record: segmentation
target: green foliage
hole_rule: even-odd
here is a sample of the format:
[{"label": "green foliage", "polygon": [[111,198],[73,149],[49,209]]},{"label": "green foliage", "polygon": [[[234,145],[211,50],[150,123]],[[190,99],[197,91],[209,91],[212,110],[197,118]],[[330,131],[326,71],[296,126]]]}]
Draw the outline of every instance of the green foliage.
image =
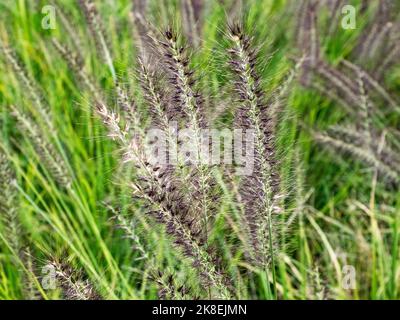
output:
[{"label": "green foliage", "polygon": [[[341,30],[340,11],[336,17],[322,5],[317,10],[318,52],[313,57],[307,46],[309,37],[298,34],[302,19],[299,13],[313,0],[305,0],[302,10],[300,1],[280,0],[223,1],[203,0],[200,15],[188,16],[191,9],[181,3],[192,2],[192,10],[199,1],[136,0],[96,1],[97,15],[94,19],[90,10],[77,4],[91,1],[56,1],[56,30],[42,29],[43,9],[48,1],[7,0],[0,3],[0,150],[1,157],[0,238],[0,299],[44,298],[49,299],[91,297],[109,299],[201,298],[278,299],[400,299],[400,194],[398,190],[399,169],[396,156],[399,144],[400,59],[381,61],[380,55],[398,54],[398,32],[385,38],[385,49],[376,43],[375,55],[368,55],[362,45],[379,17],[393,22],[393,30],[399,30],[400,12],[398,5],[381,15],[377,0],[363,10],[363,1],[351,1],[358,11],[356,30]],[[156,50],[148,35],[171,25],[190,41],[188,70],[195,70],[197,89],[204,93],[205,112],[216,128],[232,125],[238,109],[233,93],[228,51],[232,44],[226,23],[241,19],[257,50],[259,85],[268,104],[276,102],[276,152],[282,189],[286,196],[281,204],[285,209],[276,222],[278,237],[272,267],[267,256],[257,257],[265,264],[261,268],[246,258],[246,234],[243,222],[243,209],[238,198],[241,182],[231,178],[229,170],[205,170],[205,183],[214,183],[220,195],[216,205],[196,203],[214,216],[207,238],[216,252],[201,245],[195,247],[201,265],[197,267],[170,237],[185,235],[176,224],[177,232],[165,232],[163,225],[148,217],[146,199],[132,200],[132,184],[140,169],[121,164],[127,143],[120,139],[116,114],[108,113],[134,99],[136,123],[122,107],[121,129],[126,122],[143,125],[152,121],[151,103],[157,107],[157,98],[150,103],[137,72],[142,66],[137,55],[151,56]],[[45,265],[55,266],[60,283],[58,290],[46,290],[41,284]],[[299,69],[302,54],[306,61],[288,89],[282,87],[291,71]],[[346,266],[354,266],[355,285],[351,290],[343,285],[347,279]],[[351,82],[349,92],[336,82],[332,74]],[[353,98],[367,95],[371,104],[364,109]],[[165,71],[155,59],[147,61],[157,74]],[[206,286],[198,277],[201,267],[210,273]],[[222,270],[215,270],[213,255],[220,257]],[[387,179],[383,173],[388,166],[393,179]],[[343,155],[335,148],[338,144],[348,152]],[[201,120],[194,115],[192,121],[202,126]],[[146,11],[138,4],[149,2]],[[63,52],[57,43],[72,50]],[[26,69],[26,74],[17,68],[19,64]],[[310,55],[317,63],[307,63]],[[172,214],[171,221],[182,222]],[[282,97],[270,94],[283,91]],[[363,94],[356,90],[364,84]],[[335,144],[329,133],[334,131]],[[364,141],[357,145],[358,135]],[[123,93],[129,89],[127,101]],[[188,101],[196,107],[197,101]],[[186,179],[184,171],[179,178]]]}]

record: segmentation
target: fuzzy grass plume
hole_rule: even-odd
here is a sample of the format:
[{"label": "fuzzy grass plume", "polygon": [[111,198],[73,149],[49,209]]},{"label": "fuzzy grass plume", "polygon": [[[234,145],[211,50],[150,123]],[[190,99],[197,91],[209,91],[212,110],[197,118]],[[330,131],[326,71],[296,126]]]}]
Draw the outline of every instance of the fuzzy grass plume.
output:
[{"label": "fuzzy grass plume", "polygon": [[259,267],[264,268],[271,264],[274,271],[274,258],[277,248],[277,234],[278,230],[276,217],[278,213],[277,200],[279,196],[279,175],[275,150],[275,138],[273,134],[273,126],[270,111],[265,103],[265,99],[260,78],[256,70],[257,62],[257,51],[252,47],[251,38],[245,34],[241,26],[236,24],[229,27],[232,46],[229,51],[231,55],[230,65],[236,77],[235,87],[240,103],[239,109],[235,120],[242,129],[254,129],[254,137],[255,149],[253,174],[243,177],[240,194],[245,207],[245,220],[248,228],[253,250],[251,257]]}]

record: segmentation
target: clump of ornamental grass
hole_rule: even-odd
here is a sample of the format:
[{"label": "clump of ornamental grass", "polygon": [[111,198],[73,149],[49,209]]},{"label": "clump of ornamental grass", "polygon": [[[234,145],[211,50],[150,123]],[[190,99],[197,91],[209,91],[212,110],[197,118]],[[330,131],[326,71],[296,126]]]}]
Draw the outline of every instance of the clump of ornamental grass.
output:
[{"label": "clump of ornamental grass", "polygon": [[[216,248],[210,243],[209,236],[212,230],[220,195],[209,163],[199,162],[204,142],[201,131],[210,127],[203,101],[203,95],[199,90],[195,74],[196,70],[192,68],[189,49],[181,36],[170,26],[157,35],[152,27],[146,39],[147,48],[142,48],[138,63],[138,78],[151,120],[151,125],[159,129],[165,134],[168,146],[174,146],[176,137],[170,127],[171,122],[175,122],[178,129],[187,129],[191,131],[195,157],[178,157],[175,163],[161,164],[145,151],[145,129],[139,125],[139,115],[135,107],[136,103],[115,83],[118,109],[112,109],[94,82],[80,66],[69,49],[54,39],[53,43],[86,88],[93,96],[95,111],[105,125],[109,137],[119,144],[122,155],[121,162],[135,167],[135,177],[130,184],[134,198],[146,208],[149,215],[162,225],[183,254],[192,261],[192,265],[205,283],[211,297],[222,298],[232,297],[229,281],[222,271],[220,262],[216,257]],[[279,109],[282,104],[281,98],[285,96],[295,74],[291,73],[286,82],[280,86],[277,93],[268,97],[264,94],[261,79],[257,72],[257,52],[253,49],[252,40],[238,24],[229,29],[231,64],[233,73],[236,77],[235,84],[239,104],[235,124],[242,129],[253,129],[255,133],[255,169],[251,175],[243,177],[240,189],[240,197],[244,207],[244,221],[248,234],[246,254],[256,268],[276,270],[274,261],[278,247],[280,229],[278,215],[282,208],[282,194],[280,188],[279,165],[275,150],[275,138]],[[157,63],[166,71],[155,70],[148,62],[149,47],[155,49],[151,54],[158,56]],[[144,19],[137,13],[135,22],[144,24]],[[131,233],[123,220],[124,229],[131,238]],[[173,157],[168,147],[167,158]],[[87,19],[89,24],[95,24],[91,19]],[[132,237],[136,244],[139,239]]]},{"label": "clump of ornamental grass", "polygon": [[225,281],[215,265],[212,258],[205,249],[201,240],[199,240],[199,230],[195,229],[193,221],[189,216],[187,208],[182,201],[182,195],[175,187],[167,171],[162,167],[150,164],[143,149],[143,143],[138,135],[130,140],[126,139],[127,131],[121,128],[119,124],[119,118],[115,113],[109,112],[104,105],[98,105],[96,109],[109,131],[109,136],[118,141],[123,149],[125,161],[134,163],[137,170],[137,177],[131,184],[132,191],[134,197],[144,201],[149,209],[148,214],[152,216],[157,221],[165,226],[168,234],[173,237],[175,245],[180,248],[185,256],[193,260],[193,266],[199,270],[201,276],[217,289],[217,297],[223,298],[227,298],[229,294],[225,285]]},{"label": "clump of ornamental grass", "polygon": [[[167,27],[163,32],[159,32],[147,24],[141,12],[134,15],[134,22],[142,27],[139,36],[144,39],[137,62],[137,78],[143,100],[134,99],[117,80],[113,64],[112,55],[99,13],[92,0],[79,0],[80,5],[96,45],[97,53],[110,70],[113,80],[113,92],[116,104],[112,105],[95,78],[87,72],[81,52],[77,53],[55,39],[51,39],[54,47],[67,63],[84,90],[91,94],[93,111],[103,123],[108,137],[118,145],[120,152],[120,164],[133,169],[133,175],[129,181],[132,198],[146,213],[149,218],[163,226],[179,256],[189,260],[191,270],[198,275],[199,287],[204,297],[222,299],[234,298],[233,286],[217,245],[212,237],[222,196],[216,182],[210,160],[203,159],[203,149],[209,142],[204,139],[203,132],[212,126],[204,102],[204,96],[197,81],[197,71],[192,64],[190,48],[184,38],[172,27]],[[277,91],[266,96],[258,69],[259,57],[252,38],[246,34],[240,25],[236,24],[229,27],[228,38],[230,42],[229,52],[237,110],[234,123],[237,128],[253,131],[255,149],[249,161],[254,161],[254,170],[241,178],[239,189],[239,202],[243,209],[241,220],[247,235],[243,250],[252,267],[268,274],[272,271],[274,287],[276,291],[275,262],[279,249],[281,227],[279,215],[285,207],[280,175],[280,164],[276,150],[277,123],[284,99],[296,72],[302,65],[303,59]],[[140,258],[146,260],[150,270],[155,270],[158,276],[153,279],[159,288],[159,298],[184,298],[193,295],[187,285],[178,285],[173,277],[150,261],[149,252],[126,217],[116,214],[117,224],[133,244],[133,249],[139,251]],[[57,156],[33,119],[17,108],[13,108],[14,113],[29,134],[30,138],[39,148],[37,152],[60,183],[68,184],[62,181],[63,163]],[[66,263],[53,260],[49,264],[55,269],[65,299],[94,299],[99,297],[90,283],[85,280]],[[167,163],[160,162],[156,155],[147,151],[146,133],[153,128],[157,128],[165,135],[167,144],[166,153]],[[199,31],[193,21],[201,19],[197,12],[200,3],[194,1],[182,1],[189,41],[195,47]],[[188,156],[174,153],[173,146],[186,142],[175,136],[175,130],[189,129],[194,152]],[[144,105],[148,111],[150,122],[146,126],[142,114],[138,112],[137,105]],[[64,19],[63,26],[68,29],[72,27]],[[176,129],[171,129],[171,122],[176,123]],[[156,61],[157,67],[152,66],[149,61]],[[75,46],[83,41],[73,41]]]},{"label": "clump of ornamental grass", "polygon": [[[218,70],[210,87],[223,97],[222,101],[204,94],[198,79],[201,69],[194,66],[192,48],[201,49],[201,37],[204,8],[210,3],[193,0],[176,1],[182,24],[182,34],[170,26],[160,32],[146,21],[149,5],[148,0],[133,0],[131,18],[138,56],[135,60],[135,85],[129,90],[124,80],[117,77],[114,67],[113,55],[100,13],[95,6],[95,0],[78,0],[87,23],[90,39],[80,39],[73,26],[72,18],[57,9],[57,20],[71,37],[70,47],[54,38],[52,43],[74,74],[81,90],[87,92],[93,106],[89,113],[97,115],[105,127],[99,130],[118,146],[117,163],[130,174],[114,177],[117,184],[126,183],[130,193],[129,208],[134,210],[134,217],[123,215],[113,208],[113,221],[131,243],[132,259],[115,259],[123,264],[121,279],[125,279],[127,263],[133,279],[126,287],[133,294],[136,284],[153,293],[156,286],[159,299],[176,299],[253,297],[270,294],[270,285],[274,290],[273,297],[330,299],[331,283],[324,273],[313,267],[326,248],[333,261],[329,241],[333,246],[336,240],[324,230],[315,228],[324,245],[314,246],[314,235],[305,227],[307,219],[318,227],[315,213],[306,203],[313,191],[306,194],[302,187],[304,180],[298,149],[292,164],[298,179],[292,184],[287,178],[292,168],[283,167],[279,143],[281,120],[291,83],[300,69],[300,83],[341,104],[355,120],[329,127],[325,132],[312,132],[314,138],[323,146],[352,155],[373,168],[376,174],[393,184],[398,184],[400,164],[399,135],[395,128],[382,129],[385,117],[399,110],[396,100],[382,82],[382,76],[395,63],[399,53],[397,25],[391,16],[388,1],[379,2],[378,11],[357,45],[350,53],[347,46],[338,63],[331,62],[320,43],[319,33],[339,38],[341,10],[344,0],[315,1],[309,0],[293,2],[300,7],[297,40],[301,58],[282,84],[272,94],[265,90],[261,65],[269,60],[257,51],[254,39],[238,23],[229,27],[226,36],[231,77],[225,79],[223,70]],[[58,150],[63,143],[59,143],[52,119],[52,110],[15,55],[8,47],[3,56],[29,97],[29,104],[11,108],[22,134],[31,144],[42,166],[58,184],[68,188],[72,182],[65,163]],[[227,110],[232,111],[234,127],[253,131],[254,151],[245,161],[254,163],[254,170],[248,175],[237,177],[233,174],[235,166],[215,165],[212,170],[209,163],[198,162],[204,144],[202,130],[212,128],[222,111],[211,110],[210,106],[220,107],[227,119],[220,117],[225,126],[230,120]],[[79,269],[63,259],[50,259],[48,266],[54,270],[63,299],[99,299],[100,295]],[[92,40],[98,57],[109,69],[113,82],[89,73],[83,44]],[[160,162],[156,154],[149,153],[147,135],[155,127],[165,138],[166,163]],[[194,156],[176,155],[173,146],[177,143],[178,147],[185,142],[175,134],[182,129],[190,129]],[[243,1],[230,1],[219,1],[228,9],[227,16],[237,16]],[[370,1],[362,1],[358,12],[361,16],[374,9]],[[62,216],[64,203],[56,204],[45,215]],[[289,230],[299,219],[299,241],[290,238]],[[100,215],[93,228],[99,227],[99,240],[105,234]],[[160,243],[172,251],[165,253],[159,250],[156,259],[154,247]],[[300,248],[292,255],[286,250],[290,240]],[[78,246],[76,254],[85,260],[86,252],[92,260],[94,251],[80,252]],[[67,219],[57,221],[60,230],[69,228]],[[329,38],[324,43],[330,58],[336,51],[330,50]],[[336,225],[336,219],[320,214],[323,220]],[[367,249],[363,265],[369,264],[371,254]],[[120,290],[120,284],[113,280],[110,290]],[[325,16],[331,20],[328,29],[321,19]],[[95,148],[96,157],[103,157],[102,148]],[[135,220],[139,215],[143,224],[144,233]],[[144,277],[139,285],[135,275],[138,271]],[[104,250],[108,247],[113,238],[106,236]],[[366,220],[376,218],[366,208]],[[375,273],[368,271],[365,279],[376,278]],[[297,207],[291,212],[288,208],[294,199]],[[32,262],[24,263],[27,270],[33,270]],[[251,10],[259,5],[250,8],[252,23],[257,15]],[[363,241],[370,237],[369,226],[362,226],[368,233]],[[379,56],[384,56],[384,63],[376,65]],[[106,187],[110,197],[121,192],[113,192]],[[165,230],[167,241],[158,233]],[[110,272],[120,273],[110,264]],[[31,292],[36,291],[27,283],[26,288]],[[116,21],[115,29],[121,28],[120,21]],[[103,85],[112,87],[105,93]],[[97,186],[84,186],[93,191]],[[80,181],[73,181],[77,188]]]},{"label": "clump of ornamental grass", "polygon": [[152,216],[157,221],[166,227],[166,232],[173,237],[175,245],[183,250],[184,255],[193,260],[193,266],[199,269],[201,276],[211,283],[218,291],[217,296],[226,298],[228,293],[222,276],[218,271],[212,259],[203,246],[202,242],[198,240],[199,235],[199,231],[193,229],[193,222],[188,215],[187,210],[182,203],[182,197],[178,190],[176,190],[169,177],[167,172],[162,167],[154,166],[147,160],[141,143],[138,137],[132,139],[129,143],[123,138],[125,134],[118,130],[118,118],[107,112],[105,107],[98,107],[98,112],[102,117],[105,124],[112,132],[112,136],[117,136],[120,142],[122,142],[125,150],[125,161],[134,162],[137,170],[137,179],[131,183],[133,196],[145,201],[149,209],[148,214]]},{"label": "clump of ornamental grass", "polygon": [[[136,178],[131,184],[134,197],[139,199],[145,203],[149,214],[166,227],[167,233],[173,237],[175,245],[182,249],[184,255],[192,260],[201,277],[216,289],[216,296],[221,298],[228,297],[229,293],[225,285],[227,281],[219,271],[205,243],[204,228],[199,227],[198,220],[210,214],[207,208],[203,209],[200,217],[193,215],[197,212],[185,203],[185,193],[181,185],[175,182],[177,178],[172,166],[157,165],[145,152],[144,130],[137,127],[138,121],[133,121],[139,117],[131,102],[127,104],[127,95],[116,86],[120,110],[110,110],[102,95],[85,72],[83,68],[79,68],[75,59],[68,49],[54,40],[53,43],[89,91],[94,95],[95,105],[94,109],[105,125],[108,131],[108,136],[119,144],[123,155],[121,161],[125,163],[132,163],[136,169]],[[179,121],[186,117],[189,126],[193,127],[197,135],[204,124],[203,117],[199,110],[200,98],[193,87],[192,75],[188,69],[188,62],[183,60],[183,52],[176,42],[177,39],[170,30],[163,34],[164,40],[157,40],[165,52],[165,59],[174,75],[170,77],[175,93],[174,97],[175,109],[170,110],[171,106],[156,87],[156,79],[142,60],[139,60],[140,72],[140,79],[147,103],[155,116],[154,124],[162,129],[166,130],[167,121],[179,114]],[[204,201],[211,202],[206,197],[204,172],[195,168],[199,173],[199,182],[196,187],[200,189]],[[133,116],[121,118],[120,111],[125,111]],[[193,178],[197,173],[190,173]],[[200,136],[196,142],[200,143]]]}]

